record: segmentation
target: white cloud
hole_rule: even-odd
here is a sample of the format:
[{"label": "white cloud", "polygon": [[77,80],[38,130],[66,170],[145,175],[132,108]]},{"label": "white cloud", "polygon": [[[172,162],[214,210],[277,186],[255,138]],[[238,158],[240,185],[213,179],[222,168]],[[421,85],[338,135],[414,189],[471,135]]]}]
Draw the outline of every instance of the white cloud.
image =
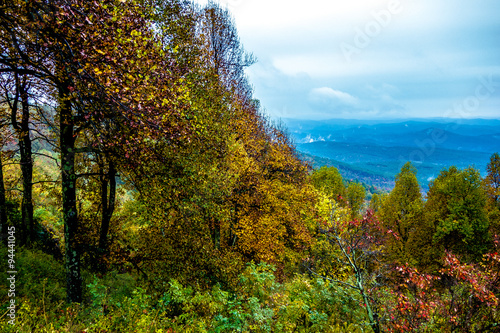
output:
[{"label": "white cloud", "polygon": [[[500,28],[498,21],[500,3],[492,0],[479,0],[457,6],[455,0],[360,0],[342,1],[320,0],[218,0],[233,13],[242,44],[260,60],[247,71],[256,96],[272,117],[316,118],[335,117],[418,117],[443,116],[446,110],[473,93],[479,76],[493,75],[496,82],[500,82],[500,45],[497,41]],[[474,113],[474,117],[497,117],[500,98],[497,91]],[[401,9],[381,24],[379,12],[386,11],[392,2],[399,2]],[[347,58],[340,46],[345,43],[355,46],[357,51]],[[369,40],[361,43],[357,35],[359,31],[371,31]],[[380,31],[373,33],[374,22],[380,22]],[[194,0],[201,3],[208,0]]]},{"label": "white cloud", "polygon": [[337,90],[327,87],[323,87],[317,88],[311,90],[309,94],[309,99],[312,103],[327,106],[337,106],[341,105],[346,106],[355,106],[359,103],[358,99],[348,93]]}]

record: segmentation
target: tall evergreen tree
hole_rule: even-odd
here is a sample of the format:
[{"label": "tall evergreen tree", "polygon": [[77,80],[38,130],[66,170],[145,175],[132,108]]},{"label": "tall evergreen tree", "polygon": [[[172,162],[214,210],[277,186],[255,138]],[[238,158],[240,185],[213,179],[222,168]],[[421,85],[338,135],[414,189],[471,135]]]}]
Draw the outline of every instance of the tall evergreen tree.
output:
[{"label": "tall evergreen tree", "polygon": [[487,169],[488,174],[484,180],[484,186],[487,194],[488,200],[487,208],[488,212],[488,216],[490,221],[490,226],[492,233],[496,234],[500,234],[500,156],[498,153],[494,153],[491,157]]}]

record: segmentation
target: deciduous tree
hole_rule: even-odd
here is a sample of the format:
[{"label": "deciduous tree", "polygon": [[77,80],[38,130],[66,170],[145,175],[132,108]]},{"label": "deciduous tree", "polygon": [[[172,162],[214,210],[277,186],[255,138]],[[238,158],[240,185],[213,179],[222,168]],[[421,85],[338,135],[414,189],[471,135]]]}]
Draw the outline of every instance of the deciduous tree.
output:
[{"label": "deciduous tree", "polygon": [[416,239],[419,229],[423,228],[423,202],[420,187],[416,177],[417,169],[408,161],[402,168],[396,177],[395,187],[390,193],[384,201],[378,214],[389,235],[386,247],[390,258],[402,264],[407,263],[411,263],[415,264],[415,253],[412,244],[415,242],[422,246],[421,240]]},{"label": "deciduous tree", "polygon": [[351,210],[352,217],[353,219],[359,217],[364,204],[364,202],[366,195],[366,191],[364,187],[361,183],[357,182],[350,182],[347,188],[347,198],[348,204]]},{"label": "deciduous tree", "polygon": [[374,332],[381,332],[380,318],[381,314],[379,313],[380,301],[375,295],[378,288],[382,272],[384,268],[380,261],[382,257],[383,233],[382,228],[377,218],[369,209],[364,216],[360,219],[341,218],[335,214],[335,204],[332,208],[330,219],[326,222],[326,226],[319,225],[319,232],[326,237],[327,241],[339,250],[339,254],[337,258],[340,264],[344,266],[348,269],[349,275],[346,279],[340,279],[335,275],[323,275],[315,271],[314,262],[306,261],[307,266],[310,272],[320,276],[336,284],[352,290],[359,295],[361,306],[365,308],[368,322]]},{"label": "deciduous tree", "polygon": [[435,245],[452,252],[463,256],[468,260],[479,260],[488,249],[491,244],[488,230],[489,222],[486,213],[486,194],[481,184],[482,179],[478,171],[471,167],[461,170],[453,166],[442,171],[438,177],[431,183],[425,207],[426,216],[432,224],[434,229],[433,240]]},{"label": "deciduous tree", "polygon": [[314,186],[322,191],[332,200],[345,204],[346,202],[346,189],[344,185],[342,177],[339,172],[337,168],[333,167],[328,167],[324,166],[319,169],[315,170],[311,175],[311,179]]},{"label": "deciduous tree", "polygon": [[[109,0],[91,2],[75,0],[62,0],[54,3],[14,1],[2,4],[0,19],[2,44],[8,48],[9,53],[3,53],[0,59],[1,71],[35,77],[45,84],[45,97],[56,106],[59,131],[59,143],[62,166],[62,202],[65,225],[66,263],[68,270],[68,300],[80,302],[81,298],[79,252],[75,241],[78,228],[78,214],[76,204],[77,175],[75,169],[75,158],[81,148],[78,136],[87,131],[92,131],[96,148],[120,147],[123,154],[131,157],[132,164],[140,158],[139,154],[152,145],[144,139],[162,137],[171,140],[187,139],[186,121],[180,107],[172,106],[182,104],[187,92],[181,86],[181,78],[174,75],[174,65],[166,52],[167,46],[157,40],[151,24],[145,19],[144,8],[140,4]],[[106,132],[105,122],[111,120],[120,125],[120,131]]]}]

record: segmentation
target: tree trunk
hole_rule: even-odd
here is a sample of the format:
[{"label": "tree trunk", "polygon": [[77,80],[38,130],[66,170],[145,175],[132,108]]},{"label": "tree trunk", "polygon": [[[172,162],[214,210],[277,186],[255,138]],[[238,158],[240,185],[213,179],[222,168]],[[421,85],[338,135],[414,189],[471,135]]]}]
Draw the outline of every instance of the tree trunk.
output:
[{"label": "tree trunk", "polygon": [[59,116],[60,114],[60,142],[62,170],[62,198],[65,244],[65,261],[66,271],[67,299],[68,303],[75,302],[81,303],[82,299],[82,284],[80,272],[80,255],[76,240],[78,225],[78,219],[76,203],[76,185],[75,162],[75,146],[74,125],[71,107],[71,103],[68,99],[68,93],[67,88],[61,87],[59,91],[60,105]]},{"label": "tree trunk", "polygon": [[220,222],[218,221],[212,220],[212,227],[211,234],[213,243],[216,249],[220,250],[221,246],[221,240],[220,242],[221,235],[221,231]]},{"label": "tree trunk", "polygon": [[[18,142],[20,149],[20,163],[22,175],[23,188],[22,213],[20,239],[20,244],[24,245],[33,240],[34,236],[33,210],[32,195],[32,173],[33,169],[32,152],[32,145],[30,136],[29,121],[29,106],[27,82],[26,76],[22,77],[22,81],[16,73],[15,77],[16,87],[15,85],[16,92],[11,111],[11,119],[12,125],[16,132],[18,137]],[[18,112],[19,98],[21,98],[22,112],[20,124],[17,120]]]},{"label": "tree trunk", "polygon": [[[107,250],[107,236],[109,231],[110,223],[114,210],[115,206],[116,194],[116,171],[113,162],[109,162],[109,168],[107,180],[104,174],[101,181],[102,185],[101,192],[102,190],[102,220],[100,236],[99,243],[99,248],[101,253],[105,253]],[[107,195],[108,189],[108,180],[109,182],[109,199]]]},{"label": "tree trunk", "polygon": [[100,256],[104,252],[105,242],[106,242],[107,230],[109,227],[106,222],[107,218],[108,202],[108,181],[107,177],[105,173],[105,162],[103,157],[99,162],[99,168],[101,187],[101,225],[99,243],[98,247]]},{"label": "tree trunk", "polygon": [[6,245],[7,243],[7,221],[6,200],[5,189],[3,173],[3,164],[1,158],[1,153],[0,156],[0,222],[1,236],[2,240]]},{"label": "tree trunk", "polygon": [[380,327],[377,313],[374,312],[371,306],[371,303],[369,297],[364,289],[363,276],[362,278],[361,272],[358,268],[354,267],[355,271],[355,274],[358,286],[358,289],[363,299],[364,305],[365,305],[370,325],[375,333],[380,333]]},{"label": "tree trunk", "polygon": [[32,188],[33,167],[32,150],[32,142],[30,136],[29,122],[30,114],[28,100],[28,93],[26,87],[26,81],[24,80],[20,87],[20,94],[22,102],[22,115],[19,136],[20,158],[23,181],[22,221],[22,225],[24,226],[23,234],[24,232],[23,241],[24,244],[29,244],[34,241],[35,235],[33,215]]}]

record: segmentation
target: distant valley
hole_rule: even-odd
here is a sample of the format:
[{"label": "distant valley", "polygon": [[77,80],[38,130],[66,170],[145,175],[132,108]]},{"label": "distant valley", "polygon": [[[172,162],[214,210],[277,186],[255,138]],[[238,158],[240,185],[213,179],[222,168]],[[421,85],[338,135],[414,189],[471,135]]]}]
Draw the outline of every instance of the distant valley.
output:
[{"label": "distant valley", "polygon": [[435,119],[386,120],[372,121],[336,119],[324,121],[306,121],[287,119],[283,121],[295,141],[299,152],[316,167],[323,165],[332,165],[337,167],[346,179],[359,179],[368,184],[387,190],[393,186],[394,177],[405,162],[410,161],[417,167],[419,183],[426,191],[430,181],[436,177],[442,169],[454,165],[460,168],[472,166],[480,170],[482,175],[486,175],[486,166],[492,154],[500,151],[500,120],[482,119]]}]

